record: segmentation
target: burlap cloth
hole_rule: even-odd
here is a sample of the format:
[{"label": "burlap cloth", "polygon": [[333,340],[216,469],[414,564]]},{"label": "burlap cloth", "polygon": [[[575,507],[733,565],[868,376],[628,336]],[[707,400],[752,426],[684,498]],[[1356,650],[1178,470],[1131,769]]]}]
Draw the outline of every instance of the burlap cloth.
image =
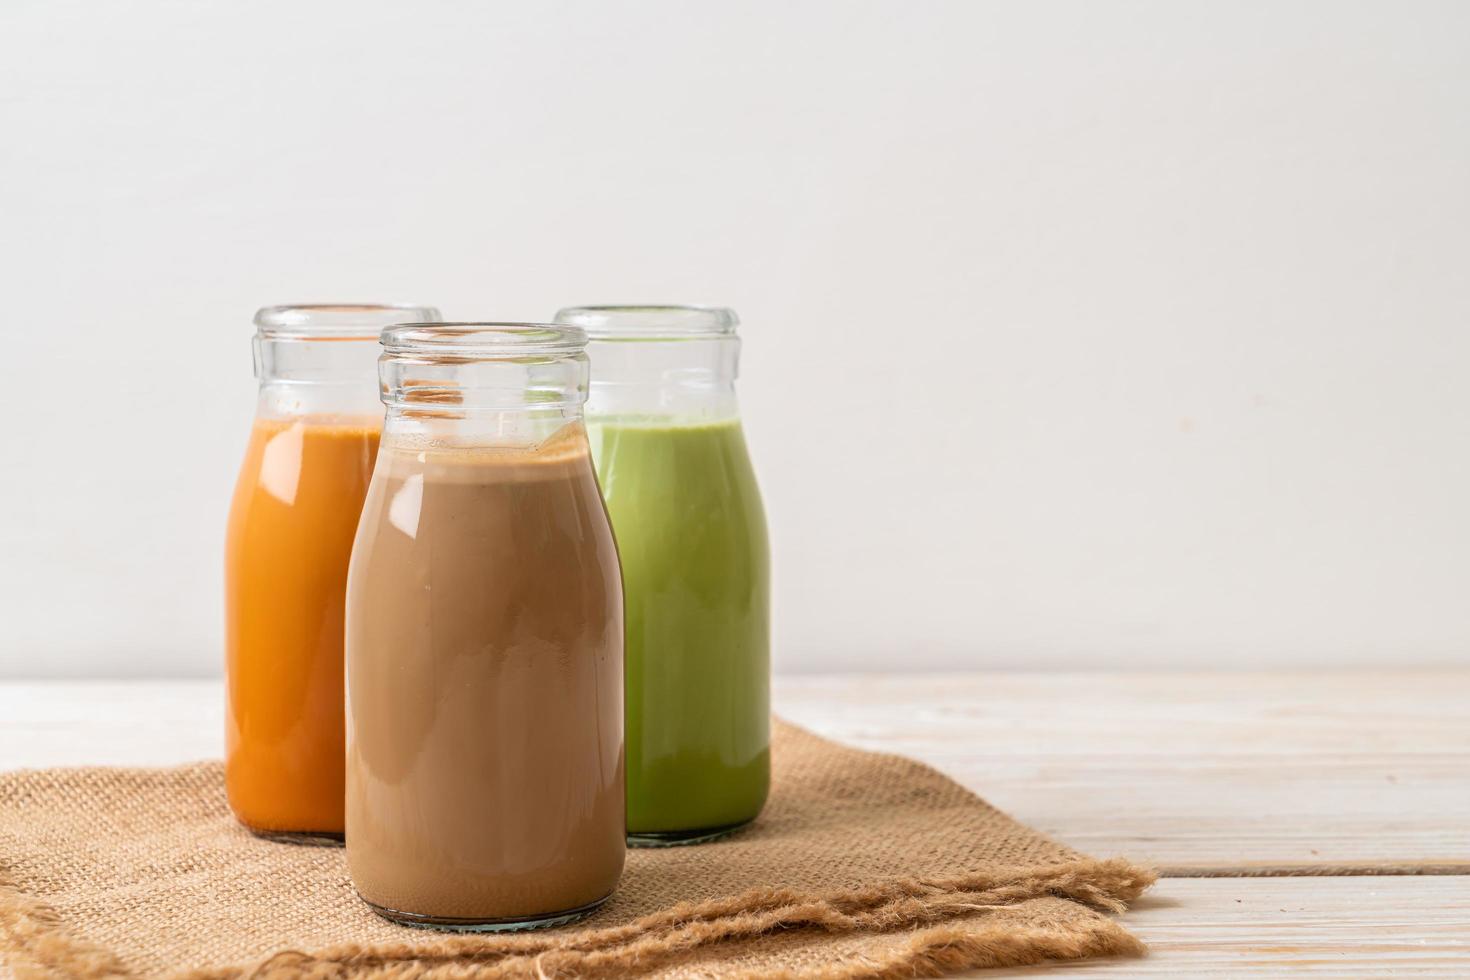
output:
[{"label": "burlap cloth", "polygon": [[632,851],[619,890],[606,906],[578,926],[512,935],[462,936],[407,929],[377,918],[353,893],[341,848],[300,847],[259,840],[235,824],[227,809],[217,761],[163,769],[88,768],[0,773],[0,960],[18,977],[346,978],[572,977],[645,973],[657,976],[862,977],[932,976],[965,968],[1142,952],[1141,944],[1102,912],[1119,911],[1153,881],[1153,874],[1121,860],[1091,860],[1013,821],[941,774],[912,760],[844,748],[778,721],[775,729],[773,794],[757,825],[721,842],[692,847]]}]

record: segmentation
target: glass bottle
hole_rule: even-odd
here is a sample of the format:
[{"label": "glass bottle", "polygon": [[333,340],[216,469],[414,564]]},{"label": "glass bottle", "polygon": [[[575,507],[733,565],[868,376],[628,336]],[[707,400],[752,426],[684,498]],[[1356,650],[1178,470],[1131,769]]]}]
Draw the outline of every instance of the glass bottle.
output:
[{"label": "glass bottle", "polygon": [[600,483],[618,539],[626,595],[628,794],[629,844],[659,846],[711,840],[755,819],[765,802],[769,784],[769,554],[764,513],[741,426],[734,388],[740,343],[733,310],[675,306],[564,308],[556,320],[586,329],[593,368],[587,422]]},{"label": "glass bottle", "polygon": [[333,304],[267,307],[257,312],[254,358],[259,387],[256,416],[230,510],[226,546],[226,789],[236,818],[258,833],[301,841],[340,840],[343,829],[342,617],[347,565],[360,508],[376,454],[382,415],[376,396],[377,335],[390,323],[439,319],[429,307]]},{"label": "glass bottle", "polygon": [[607,898],[620,877],[625,851],[622,588],[612,530],[598,489],[583,422],[588,370],[583,331],[569,327],[517,324],[438,324],[385,330],[380,371],[387,412],[382,442],[354,546],[347,590],[347,858],[356,890],[378,913],[398,922],[466,930],[529,928],[577,919]]}]

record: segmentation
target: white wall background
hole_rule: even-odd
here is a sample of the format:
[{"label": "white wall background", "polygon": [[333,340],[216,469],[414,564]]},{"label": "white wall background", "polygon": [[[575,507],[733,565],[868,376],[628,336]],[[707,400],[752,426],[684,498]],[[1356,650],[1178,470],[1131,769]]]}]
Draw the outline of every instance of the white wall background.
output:
[{"label": "white wall background", "polygon": [[0,7],[0,281],[4,281],[4,449],[0,453],[0,674],[210,674],[220,670],[220,538],[253,401],[248,340],[255,306],[295,300],[421,300],[460,318],[544,318],[566,302],[703,301],[734,305],[746,320],[745,405],[777,550],[778,664],[781,669],[1470,663],[1470,4],[1452,2],[1184,3],[1015,2],[465,3],[6,0]]}]

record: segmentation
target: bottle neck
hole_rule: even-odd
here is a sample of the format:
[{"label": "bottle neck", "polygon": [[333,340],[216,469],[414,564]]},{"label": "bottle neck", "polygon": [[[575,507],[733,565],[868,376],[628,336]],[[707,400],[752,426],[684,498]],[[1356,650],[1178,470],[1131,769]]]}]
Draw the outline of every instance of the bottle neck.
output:
[{"label": "bottle neck", "polygon": [[381,416],[382,408],[378,398],[377,361],[380,348],[375,337],[332,339],[278,338],[257,335],[253,340],[255,373],[259,381],[258,415],[273,418],[315,416],[360,418]]},{"label": "bottle neck", "polygon": [[592,375],[586,412],[591,421],[615,418],[648,418],[673,420],[712,421],[739,417],[734,383],[738,374],[739,338],[728,336],[669,339],[595,339],[588,343],[588,355],[592,363]]},{"label": "bottle neck", "polygon": [[442,410],[426,411],[420,406],[390,406],[385,414],[382,439],[385,445],[410,449],[524,449],[541,445],[571,425],[582,425],[583,414],[580,408],[534,408],[528,407],[467,411]]},{"label": "bottle neck", "polygon": [[382,399],[386,407],[384,438],[385,444],[445,448],[526,448],[541,444],[569,425],[582,422],[587,391],[587,361],[585,356],[482,358],[458,356],[405,356],[386,352],[378,362]]}]

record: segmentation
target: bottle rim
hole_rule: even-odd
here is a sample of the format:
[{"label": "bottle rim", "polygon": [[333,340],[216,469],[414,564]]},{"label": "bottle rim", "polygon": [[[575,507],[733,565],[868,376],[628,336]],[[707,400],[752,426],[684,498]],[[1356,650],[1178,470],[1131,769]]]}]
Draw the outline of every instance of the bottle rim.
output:
[{"label": "bottle rim", "polygon": [[579,326],[524,322],[503,322],[444,321],[402,324],[388,327],[381,332],[380,341],[387,356],[459,357],[477,359],[492,359],[533,357],[565,357],[582,353],[589,338]]},{"label": "bottle rim", "polygon": [[335,303],[301,303],[266,306],[255,312],[254,321],[258,336],[269,339],[290,340],[376,340],[385,328],[398,324],[435,322],[443,318],[435,307],[416,304]]},{"label": "bottle rim", "polygon": [[734,337],[740,320],[732,308],[707,305],[653,304],[627,305],[590,305],[564,308],[556,314],[555,323],[581,327],[592,341],[651,340],[704,340]]}]

